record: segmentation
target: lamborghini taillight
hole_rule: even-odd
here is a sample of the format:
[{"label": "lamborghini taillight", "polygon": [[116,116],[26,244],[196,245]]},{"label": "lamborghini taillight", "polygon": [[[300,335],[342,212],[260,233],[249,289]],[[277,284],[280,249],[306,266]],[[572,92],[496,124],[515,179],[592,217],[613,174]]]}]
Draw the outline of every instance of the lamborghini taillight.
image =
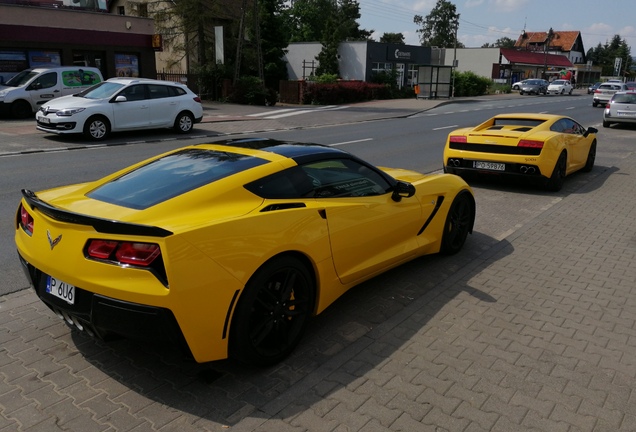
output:
[{"label": "lamborghini taillight", "polygon": [[539,148],[539,149],[543,148],[544,143],[543,141],[531,140],[520,140],[518,143],[518,147],[535,148]]},{"label": "lamborghini taillight", "polygon": [[462,135],[457,136],[451,135],[449,138],[449,142],[463,143],[467,143],[467,137]]}]

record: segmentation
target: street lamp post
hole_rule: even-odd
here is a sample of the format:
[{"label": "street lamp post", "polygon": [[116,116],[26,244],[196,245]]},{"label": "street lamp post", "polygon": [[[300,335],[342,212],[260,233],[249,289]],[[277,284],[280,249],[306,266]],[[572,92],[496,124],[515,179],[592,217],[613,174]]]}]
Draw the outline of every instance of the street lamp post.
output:
[{"label": "street lamp post", "polygon": [[452,69],[452,90],[451,97],[454,98],[455,96],[455,78],[457,63],[457,37],[459,21],[459,16],[458,14],[454,22],[455,26],[454,39],[454,53]]}]

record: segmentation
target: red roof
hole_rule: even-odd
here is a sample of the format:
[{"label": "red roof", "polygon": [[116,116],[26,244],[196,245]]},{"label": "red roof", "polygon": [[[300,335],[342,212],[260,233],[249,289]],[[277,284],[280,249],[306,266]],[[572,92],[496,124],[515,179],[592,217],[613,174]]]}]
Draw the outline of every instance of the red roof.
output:
[{"label": "red roof", "polygon": [[[580,36],[580,31],[554,31],[553,36],[549,44],[551,49],[559,49],[563,51],[572,51],[577,40]],[[547,36],[547,32],[524,32],[518,39],[515,44],[515,48],[524,49],[529,45],[534,45],[543,46],[546,42]]]},{"label": "red roof", "polygon": [[568,68],[572,68],[574,66],[567,57],[563,55],[549,54],[540,53],[528,51],[519,51],[512,49],[501,48],[500,52],[510,63],[532,65],[545,65],[547,59],[547,66]]}]

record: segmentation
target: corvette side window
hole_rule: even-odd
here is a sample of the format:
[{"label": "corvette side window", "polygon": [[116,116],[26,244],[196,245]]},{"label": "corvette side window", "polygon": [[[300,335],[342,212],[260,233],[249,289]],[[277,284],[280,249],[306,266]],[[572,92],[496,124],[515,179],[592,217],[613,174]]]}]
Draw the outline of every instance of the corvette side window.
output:
[{"label": "corvette side window", "polygon": [[381,174],[370,168],[354,160],[348,159],[332,159],[306,164],[302,166],[303,171],[307,174],[313,185],[315,198],[353,197],[381,195],[389,192],[391,186]]}]

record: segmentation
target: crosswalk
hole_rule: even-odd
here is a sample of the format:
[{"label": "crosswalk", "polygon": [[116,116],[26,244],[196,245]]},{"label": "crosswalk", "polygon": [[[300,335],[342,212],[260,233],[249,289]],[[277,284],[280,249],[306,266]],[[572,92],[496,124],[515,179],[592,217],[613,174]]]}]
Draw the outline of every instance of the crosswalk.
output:
[{"label": "crosswalk", "polygon": [[274,111],[270,110],[262,112],[247,115],[247,117],[252,117],[266,119],[270,120],[312,113],[330,111],[334,111],[344,109],[349,107],[347,106],[330,105],[328,106],[323,106],[310,109],[304,108],[295,108],[279,109]]}]

